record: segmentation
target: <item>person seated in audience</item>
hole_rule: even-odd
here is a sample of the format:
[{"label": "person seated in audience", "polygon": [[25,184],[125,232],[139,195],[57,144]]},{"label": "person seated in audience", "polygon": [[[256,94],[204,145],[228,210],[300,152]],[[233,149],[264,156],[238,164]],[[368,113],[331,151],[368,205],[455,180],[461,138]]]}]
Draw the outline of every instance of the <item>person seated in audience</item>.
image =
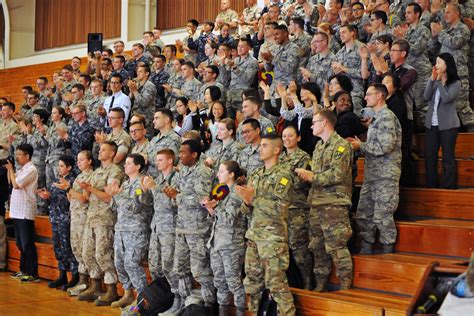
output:
[{"label": "person seated in audience", "polygon": [[246,313],[246,298],[242,273],[244,265],[245,249],[245,238],[246,222],[244,214],[241,212],[242,200],[237,194],[235,190],[236,185],[239,184],[244,175],[244,171],[240,167],[236,161],[230,160],[225,160],[218,166],[217,177],[219,182],[228,186],[229,192],[224,198],[220,200],[205,198],[202,202],[214,222],[211,235],[208,244],[210,247],[210,262],[214,277],[214,285],[217,290],[217,301],[219,305],[219,312],[223,315],[228,315],[232,296],[234,304],[236,308],[236,316],[244,316]]},{"label": "person seated in audience", "polygon": [[48,85],[48,79],[43,76],[39,76],[36,81],[36,85],[38,89],[39,97],[39,102],[41,107],[51,112],[53,101],[52,97],[54,96],[53,92],[49,86]]},{"label": "person seated in audience", "polygon": [[261,133],[260,124],[258,120],[251,118],[245,120],[241,123],[242,125],[242,135],[245,142],[245,146],[242,150],[237,160],[241,168],[245,170],[247,175],[249,175],[255,170],[263,165],[263,163],[259,156],[259,150],[261,139]]},{"label": "person seated in audience", "polygon": [[[458,75],[455,61],[452,55],[448,53],[441,53],[436,60],[436,64],[433,68],[431,77],[426,86],[424,96],[429,105],[425,122],[426,132],[425,164],[426,174],[426,185],[429,187],[439,187],[447,189],[456,189],[456,177],[457,171],[456,166],[455,151],[456,139],[459,131],[460,123],[459,117],[456,114],[455,102],[459,96],[461,82]],[[438,181],[438,153],[440,146],[442,149],[442,158],[443,172],[440,183]]]},{"label": "person seated in audience", "polygon": [[144,178],[143,172],[146,167],[146,162],[144,157],[139,154],[129,154],[126,159],[124,166],[125,173],[128,177],[120,187],[116,181],[105,186],[105,192],[112,197],[112,203],[117,213],[117,218],[114,228],[114,262],[118,277],[124,289],[124,295],[118,300],[111,303],[111,307],[118,307],[122,308],[128,306],[135,300],[134,289],[140,294],[143,293],[147,286],[147,280],[145,271],[143,266],[143,262],[147,257],[149,234],[148,230],[143,227],[149,227],[151,222],[153,209],[153,197],[151,192],[143,190],[141,184]]},{"label": "person seated in audience", "polygon": [[183,59],[175,59],[173,63],[173,70],[170,74],[170,76],[167,83],[164,83],[163,86],[166,92],[166,108],[170,109],[174,113],[176,113],[175,105],[177,97],[173,92],[181,89],[181,88],[184,83],[184,79],[182,75],[181,68],[183,64],[184,66],[185,60]]},{"label": "person seated in audience", "polygon": [[112,66],[113,64],[113,70],[111,74],[119,74],[122,78],[122,79],[126,86],[126,84],[129,78],[129,74],[125,68],[125,66],[126,60],[124,56],[120,55],[117,55],[113,57]]},{"label": "person seated in audience", "polygon": [[186,97],[179,97],[176,102],[176,108],[178,116],[176,124],[174,130],[181,136],[186,132],[190,130],[199,130],[200,123],[200,119],[199,114],[197,110],[197,104],[195,101],[187,99]]},{"label": "person seated in audience", "polygon": [[[66,290],[75,286],[79,280],[78,263],[72,251],[70,238],[71,222],[70,202],[69,202],[66,189],[70,183],[74,182],[75,176],[73,171],[75,160],[71,155],[63,155],[59,157],[57,166],[59,177],[54,178],[52,182],[48,184],[47,188],[43,188],[39,189],[37,194],[44,200],[49,200],[49,217],[52,227],[52,235],[53,247],[56,259],[58,262],[59,276],[53,281],[48,282],[48,288],[60,288]],[[72,272],[72,279],[68,283],[67,275],[67,271]]]}]

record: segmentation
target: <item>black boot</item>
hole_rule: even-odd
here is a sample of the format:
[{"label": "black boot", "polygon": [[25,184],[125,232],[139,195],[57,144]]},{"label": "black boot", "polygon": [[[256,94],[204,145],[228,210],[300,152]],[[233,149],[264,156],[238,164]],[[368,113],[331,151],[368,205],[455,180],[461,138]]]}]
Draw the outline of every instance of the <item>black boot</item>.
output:
[{"label": "black boot", "polygon": [[65,283],[62,287],[62,290],[65,291],[69,288],[71,288],[75,286],[79,281],[79,273],[77,272],[73,273],[72,272],[72,277],[71,281],[66,284]]},{"label": "black boot", "polygon": [[48,287],[51,288],[59,288],[64,285],[67,284],[67,275],[66,271],[62,270],[60,270],[60,274],[58,278],[56,280],[48,282]]}]

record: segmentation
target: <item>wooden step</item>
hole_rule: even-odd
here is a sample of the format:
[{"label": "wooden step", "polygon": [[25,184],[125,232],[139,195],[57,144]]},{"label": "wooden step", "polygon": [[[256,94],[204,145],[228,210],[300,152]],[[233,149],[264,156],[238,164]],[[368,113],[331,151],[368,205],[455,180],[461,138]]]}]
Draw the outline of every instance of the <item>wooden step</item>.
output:
[{"label": "wooden step", "polygon": [[402,188],[400,191],[400,200],[397,215],[404,216],[419,216],[451,219],[474,220],[474,189],[463,189],[453,190],[439,189],[417,188]]},{"label": "wooden step", "polygon": [[[48,216],[39,215],[41,216],[36,216],[35,221],[35,233],[37,237],[52,238],[52,229],[51,224]],[[9,212],[6,212],[6,217],[8,220],[9,216]]]},{"label": "wooden step", "polygon": [[[457,167],[457,185],[461,187],[474,187],[474,160],[468,160],[456,159]],[[415,161],[416,171],[415,180],[416,178],[416,184],[423,187],[426,183],[425,160],[421,159]],[[359,184],[363,183],[364,171],[364,159],[358,159],[357,161],[358,173],[354,183]],[[438,173],[440,180],[442,175],[442,165],[440,159],[438,166]]]},{"label": "wooden step", "polygon": [[441,262],[446,265],[452,265],[463,261],[452,259],[446,259],[429,256],[423,256],[407,254],[397,254],[383,254],[366,256],[358,255],[353,256],[354,268],[354,279],[353,283],[354,287],[367,290],[382,291],[388,293],[392,293],[413,296],[420,281],[426,269],[431,263],[436,261]]},{"label": "wooden step", "polygon": [[[48,266],[53,268],[57,268],[57,262],[54,253],[53,246],[52,244],[42,243],[36,242],[35,244],[37,252],[38,258],[38,265]],[[7,238],[8,248],[8,257],[10,258],[20,260],[20,253],[17,247],[13,238]]]},{"label": "wooden step", "polygon": [[467,221],[444,219],[424,219],[413,221],[397,221],[398,237],[396,247],[396,251],[439,255],[469,258],[474,248],[474,221]]},{"label": "wooden step", "polygon": [[[457,138],[455,150],[455,158],[470,158],[474,156],[474,133],[459,133]],[[425,140],[426,134],[415,134],[413,140],[413,145],[412,149],[414,153],[421,157],[424,157],[425,147]],[[441,157],[441,150],[440,155]]]}]

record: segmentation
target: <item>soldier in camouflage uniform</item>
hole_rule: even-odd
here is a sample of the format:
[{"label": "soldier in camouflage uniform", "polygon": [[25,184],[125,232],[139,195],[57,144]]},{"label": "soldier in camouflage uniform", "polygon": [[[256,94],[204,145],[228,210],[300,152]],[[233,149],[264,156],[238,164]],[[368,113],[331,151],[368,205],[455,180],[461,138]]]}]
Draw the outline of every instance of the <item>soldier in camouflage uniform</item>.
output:
[{"label": "soldier in camouflage uniform", "polygon": [[201,297],[206,308],[210,308],[215,301],[212,274],[209,259],[209,254],[206,243],[210,235],[211,223],[206,210],[201,204],[202,200],[209,195],[211,188],[211,170],[200,161],[201,145],[197,140],[186,140],[181,145],[179,155],[181,166],[177,180],[177,188],[166,188],[165,193],[171,198],[176,199],[178,207],[176,219],[176,231],[175,252],[173,269],[179,279],[178,284],[178,291],[182,300],[191,295],[192,285],[190,270],[193,278],[201,284]]},{"label": "soldier in camouflage uniform", "polygon": [[88,201],[84,196],[84,192],[78,183],[85,182],[89,182],[93,171],[93,161],[91,151],[82,151],[77,156],[77,164],[81,173],[78,175],[73,183],[69,183],[68,188],[68,195],[70,202],[71,226],[70,237],[72,250],[75,257],[78,262],[79,281],[75,287],[68,289],[69,295],[76,296],[88,287],[89,275],[85,263],[85,259],[82,254],[82,250],[84,241],[84,235],[86,228],[87,209],[89,205]]},{"label": "soldier in camouflage uniform", "polygon": [[228,115],[235,120],[237,113],[242,111],[242,92],[250,87],[258,70],[258,62],[249,52],[251,48],[250,42],[246,39],[241,39],[239,42],[237,47],[238,55],[235,59],[229,60],[225,68],[231,72],[229,88],[226,92],[227,108]]},{"label": "soldier in camouflage uniform", "polygon": [[56,90],[53,105],[60,105],[65,109],[69,108],[67,99],[73,87],[78,82],[74,78],[73,70],[72,66],[68,64],[62,67],[61,73],[62,77],[63,77],[64,81],[58,81],[56,84]]},{"label": "soldier in camouflage uniform", "polygon": [[113,196],[113,207],[117,212],[117,220],[114,228],[115,232],[114,239],[114,261],[119,279],[124,289],[124,296],[119,300],[112,303],[110,307],[124,307],[130,304],[134,301],[134,297],[133,288],[139,293],[143,293],[147,285],[147,281],[145,271],[142,265],[142,261],[146,258],[148,247],[149,227],[151,220],[153,210],[152,206],[153,202],[153,198],[150,191],[144,191],[141,186],[142,178],[141,172],[145,169],[146,165],[145,159],[140,154],[131,154],[127,156],[124,167],[125,173],[129,178],[119,187],[117,183],[109,185],[105,188],[109,195]]},{"label": "soldier in camouflage uniform", "polygon": [[237,128],[236,137],[239,142],[243,143],[243,137],[242,130],[244,122],[249,119],[254,119],[258,121],[260,129],[262,135],[276,132],[272,121],[260,114],[260,110],[261,106],[261,101],[255,97],[247,97],[244,101],[242,106],[242,110],[245,121],[241,122]]},{"label": "soldier in camouflage uniform", "polygon": [[130,135],[133,140],[133,146],[131,150],[131,154],[138,154],[142,155],[148,164],[148,149],[149,141],[146,137],[146,131],[143,122],[137,121],[130,124],[129,131],[130,129]]},{"label": "soldier in camouflage uniform", "polygon": [[[298,0],[294,1],[288,1],[283,5],[282,10],[282,14],[285,16],[287,24],[293,18],[309,19],[308,23],[311,25],[316,25],[319,19],[319,12],[317,8],[311,3],[307,0]],[[307,18],[306,10],[308,10],[309,15]]]},{"label": "soldier in camouflage uniform", "polygon": [[71,143],[71,154],[73,157],[77,157],[78,153],[83,150],[92,151],[93,146],[95,129],[92,127],[87,118],[86,109],[85,105],[79,104],[74,107],[71,111],[72,117],[73,115],[74,122],[66,135],[64,135],[64,139]]},{"label": "soldier in camouflage uniform", "polygon": [[241,212],[242,200],[235,192],[235,181],[243,175],[243,173],[238,164],[234,161],[225,161],[220,164],[217,175],[219,183],[225,183],[229,188],[229,194],[219,201],[207,199],[203,202],[214,221],[212,228],[211,235],[207,245],[210,249],[211,266],[214,274],[214,284],[217,289],[217,301],[219,305],[219,314],[228,316],[232,293],[237,316],[245,316],[245,292],[242,280],[242,271],[244,262],[245,248],[245,242],[244,238],[246,226],[245,218]]},{"label": "soldier in camouflage uniform", "polygon": [[[105,186],[113,184],[120,185],[123,178],[123,174],[120,168],[112,162],[116,154],[118,147],[115,143],[107,141],[100,145],[99,158],[101,162],[101,166],[93,172],[88,182],[80,182],[79,185],[85,191],[89,198],[89,206],[87,211],[86,230],[84,234],[84,242],[82,252],[86,267],[89,272],[91,279],[91,286],[77,297],[80,300],[94,300],[97,306],[109,305],[118,298],[116,290],[117,277],[115,269],[113,255],[114,227],[116,220],[116,214],[112,209],[110,204],[111,196],[105,190]],[[102,277],[107,288],[106,294],[102,296],[98,296],[101,291]]]},{"label": "soldier in camouflage uniform", "polygon": [[[288,29],[291,35],[290,41],[297,45],[299,49],[299,62],[298,69],[302,67],[306,67],[307,64],[311,55],[311,46],[312,36],[308,34],[304,31],[304,20],[300,18],[292,18],[289,25]],[[301,83],[303,78],[301,74],[298,72],[296,80],[299,83]]]},{"label": "soldier in camouflage uniform", "polygon": [[101,80],[95,79],[91,81],[90,90],[92,92],[90,100],[85,101],[85,105],[87,106],[87,114],[88,120],[91,126],[96,130],[100,130],[105,127],[105,119],[99,115],[100,108],[102,108],[104,116],[105,117],[107,113],[103,109],[104,102],[106,98],[102,91],[102,85]]},{"label": "soldier in camouflage uniform", "polygon": [[349,208],[351,204],[352,186],[352,151],[349,143],[338,135],[334,128],[336,121],[336,114],[328,110],[322,110],[313,116],[313,134],[323,139],[316,146],[311,163],[311,171],[303,169],[295,170],[299,176],[312,184],[308,200],[311,204],[311,210],[309,215],[310,235],[310,248],[313,254],[314,262],[314,272],[317,284],[315,290],[319,292],[326,290],[326,285],[331,269],[331,258],[336,268],[336,273],[340,281],[342,291],[351,287],[353,273],[353,268],[351,256],[347,244],[352,232],[349,220]]},{"label": "soldier in camouflage uniform", "polygon": [[214,22],[205,22],[201,30],[201,33],[197,39],[189,38],[187,43],[188,47],[192,50],[197,51],[196,62],[192,64],[199,65],[207,59],[205,52],[205,47],[208,42],[214,42],[216,36],[212,32],[214,28]]},{"label": "soldier in camouflage uniform", "polygon": [[154,134],[152,120],[153,122],[153,116],[155,109],[156,87],[152,82],[148,80],[150,75],[150,67],[145,64],[137,67],[137,76],[136,81],[130,80],[128,86],[130,90],[130,96],[132,103],[132,114],[140,114],[145,117],[147,130],[147,135],[150,139]]},{"label": "soldier in camouflage uniform", "polygon": [[337,52],[332,68],[334,74],[344,73],[351,78],[353,89],[351,93],[354,111],[358,116],[361,116],[362,104],[362,100],[364,92],[363,87],[363,80],[361,72],[361,67],[362,61],[358,51],[361,44],[359,41],[355,40],[356,30],[352,25],[346,25],[341,27],[339,33],[344,46]]},{"label": "soldier in camouflage uniform", "polygon": [[243,9],[242,14],[239,20],[239,33],[240,37],[253,36],[255,33],[254,26],[259,21],[261,9],[257,5],[257,0],[246,0],[246,7]]},{"label": "soldier in camouflage uniform", "polygon": [[[171,69],[166,68],[167,64],[166,63],[166,57],[162,55],[159,55],[153,58],[154,62],[153,67],[154,67],[149,79],[155,86],[156,90],[155,106],[155,110],[159,108],[162,108],[166,106],[166,102],[165,91],[163,85],[168,83],[168,79],[170,78],[170,73]],[[166,50],[171,50],[171,48],[167,47]]]},{"label": "soldier in camouflage uniform", "polygon": [[135,43],[132,47],[132,51],[133,57],[128,60],[125,65],[125,69],[126,69],[128,74],[128,78],[135,78],[136,76],[136,69],[139,63],[141,63],[141,62],[146,64],[151,65],[152,61],[151,56],[147,55],[144,54],[144,51],[145,47],[140,43]]},{"label": "soldier in camouflage uniform", "polygon": [[166,93],[166,108],[171,109],[173,113],[176,113],[175,105],[177,97],[173,92],[173,90],[180,90],[184,82],[184,78],[182,77],[181,66],[185,63],[184,59],[177,59],[173,61],[173,70],[170,74],[167,84],[163,84],[163,88],[165,89]]},{"label": "soldier in camouflage uniform", "polygon": [[236,32],[238,24],[239,18],[237,12],[231,9],[230,6],[230,0],[221,0],[221,10],[216,17],[215,23],[216,27],[216,30],[220,30],[220,29],[226,22],[229,26],[229,34],[232,36],[236,35]]},{"label": "soldier in camouflage uniform", "polygon": [[401,171],[401,126],[396,116],[387,106],[385,102],[387,94],[385,86],[378,84],[374,84],[368,87],[366,95],[367,106],[373,108],[376,113],[368,129],[366,142],[361,142],[356,139],[350,138],[351,145],[354,151],[360,149],[361,153],[365,156],[364,179],[360,194],[356,217],[362,239],[361,254],[371,254],[376,232],[378,228],[384,253],[392,253],[397,233],[393,216],[398,206],[399,196],[399,182]]},{"label": "soldier in camouflage uniform", "polygon": [[247,177],[255,170],[258,168],[263,167],[263,162],[259,156],[259,150],[261,138],[260,133],[260,125],[257,119],[248,119],[244,121],[243,120],[241,132],[246,145],[245,146],[240,153],[237,161],[242,169],[246,171]]},{"label": "soldier in camouflage uniform", "polygon": [[62,120],[65,114],[64,109],[58,106],[55,106],[52,111],[51,116],[51,120],[52,124],[47,130],[45,137],[48,142],[48,147],[46,159],[46,182],[49,186],[53,181],[59,177],[58,172],[58,165],[59,157],[68,153],[69,151],[70,144],[64,140],[59,136],[63,133],[67,133],[67,126]]},{"label": "soldier in camouflage uniform", "polygon": [[243,201],[242,211],[249,216],[249,227],[245,235],[247,239],[247,248],[245,258],[245,275],[244,284],[246,293],[250,295],[249,308],[253,315],[257,315],[262,291],[267,288],[277,304],[280,315],[295,315],[295,308],[285,272],[289,264],[288,231],[288,210],[293,183],[291,174],[284,165],[278,165],[278,158],[283,148],[281,139],[277,135],[272,134],[263,136],[259,151],[261,160],[264,161],[264,167],[256,169],[249,177],[248,186],[237,186],[236,191]]},{"label": "soldier in camouflage uniform", "polygon": [[319,32],[314,35],[311,45],[316,53],[315,55],[311,56],[306,67],[307,68],[300,68],[300,71],[303,76],[304,81],[309,81],[316,82],[319,88],[322,89],[324,88],[329,78],[332,73],[331,67],[334,60],[335,56],[329,49],[329,36],[325,33]]},{"label": "soldier in camouflage uniform", "polygon": [[173,306],[165,312],[177,314],[181,309],[183,301],[178,291],[178,279],[173,269],[175,242],[175,238],[177,207],[175,200],[170,198],[164,193],[164,189],[168,187],[177,188],[177,172],[174,168],[175,158],[175,153],[170,149],[160,149],[155,156],[155,164],[160,174],[154,179],[149,176],[145,177],[142,185],[145,190],[150,190],[153,195],[154,208],[154,212],[150,227],[151,227],[151,232],[148,256],[148,263],[151,276],[153,281],[164,275],[170,285],[174,298]]},{"label": "soldier in camouflage uniform", "polygon": [[[304,289],[310,289],[312,280],[312,259],[309,250],[308,220],[309,204],[307,203],[308,193],[310,186],[296,176],[293,180],[294,185],[293,189],[295,193],[291,195],[289,210],[288,230],[289,246],[294,260],[299,270],[302,280]],[[310,156],[304,151],[298,147],[298,143],[301,139],[296,128],[291,125],[283,129],[282,137],[284,146],[286,150],[282,152],[279,158],[279,163],[287,168],[287,170],[294,173],[295,169],[300,168],[306,169],[310,160]]]},{"label": "soldier in camouflage uniform", "polygon": [[53,98],[53,94],[51,90],[48,86],[48,79],[45,77],[40,77],[36,79],[36,84],[38,88],[39,98],[38,103],[40,104],[41,108],[51,111],[52,110]]},{"label": "soldier in camouflage uniform", "polygon": [[468,60],[470,37],[470,33],[469,29],[461,20],[461,13],[459,5],[455,4],[448,4],[444,11],[444,16],[447,26],[444,30],[440,23],[431,23],[432,39],[432,45],[437,48],[439,47],[439,53],[449,52],[454,58],[456,63],[459,78],[461,81],[461,92],[457,98],[456,107],[459,116],[463,125],[467,131],[474,130],[474,113],[471,108],[469,102]]},{"label": "soldier in camouflage uniform", "polygon": [[148,173],[153,177],[157,177],[159,173],[156,169],[155,164],[153,157],[156,157],[156,153],[162,149],[166,148],[170,149],[174,152],[176,157],[178,157],[179,148],[181,143],[181,139],[179,135],[175,132],[172,126],[173,122],[173,115],[171,111],[167,109],[159,109],[154,116],[154,128],[161,132],[153,138],[151,140],[148,146],[148,157],[150,157],[149,162]]},{"label": "soldier in camouflage uniform", "polygon": [[202,84],[199,80],[195,78],[194,74],[195,68],[194,64],[191,62],[186,62],[181,66],[181,70],[183,79],[183,83],[180,88],[172,88],[170,93],[173,97],[178,98],[183,96],[191,100],[197,100],[199,97],[199,91]]}]

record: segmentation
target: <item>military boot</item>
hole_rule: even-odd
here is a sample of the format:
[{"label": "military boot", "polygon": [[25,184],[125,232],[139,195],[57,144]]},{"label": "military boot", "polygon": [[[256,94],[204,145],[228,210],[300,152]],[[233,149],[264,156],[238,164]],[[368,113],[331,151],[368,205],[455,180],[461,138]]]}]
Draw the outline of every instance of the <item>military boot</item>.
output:
[{"label": "military boot", "polygon": [[180,295],[176,293],[174,297],[173,305],[167,310],[165,312],[157,314],[160,316],[175,315],[179,315],[183,309],[184,301],[182,300]]},{"label": "military boot", "polygon": [[107,289],[105,294],[98,297],[95,301],[95,305],[98,306],[107,306],[111,305],[111,303],[117,300],[118,300],[119,296],[118,297],[117,291],[116,284],[106,284]]},{"label": "military boot", "polygon": [[228,316],[229,314],[229,306],[227,305],[219,305],[219,316]]},{"label": "military boot", "polygon": [[246,309],[241,307],[237,307],[239,308],[236,308],[236,312],[235,316],[245,316],[246,314]]},{"label": "military boot", "polygon": [[362,255],[370,255],[372,254],[372,250],[373,244],[365,241],[366,240],[362,240],[361,243],[361,248],[359,254]]},{"label": "military boot", "polygon": [[352,280],[350,279],[342,279],[340,285],[340,290],[347,290],[351,288],[352,284]]},{"label": "military boot", "polygon": [[313,277],[311,269],[300,269],[300,273],[303,285],[303,289],[310,290],[312,287],[312,279]]},{"label": "military boot", "polygon": [[124,293],[123,297],[118,300],[111,303],[111,307],[115,308],[120,307],[120,308],[125,307],[129,305],[134,302],[134,296],[133,291],[132,289],[128,289],[124,291]]},{"label": "military boot", "polygon": [[79,276],[79,280],[77,284],[73,287],[67,289],[68,294],[71,296],[76,296],[88,288],[89,276],[88,274],[84,274],[80,273]]},{"label": "military boot", "polygon": [[67,274],[65,270],[60,270],[60,274],[57,279],[56,279],[53,281],[49,281],[48,283],[48,287],[51,288],[59,288],[66,284],[67,284]]},{"label": "military boot", "polygon": [[61,287],[63,291],[67,291],[66,290],[73,287],[78,283],[79,279],[79,273],[77,272],[73,273],[72,274],[72,279],[66,284],[65,284]]},{"label": "military boot", "polygon": [[382,244],[382,253],[385,254],[393,253],[394,251],[394,245],[393,243],[391,244]]},{"label": "military boot", "polygon": [[97,299],[100,292],[101,292],[102,280],[100,279],[91,279],[91,284],[89,288],[78,295],[78,300],[81,301],[93,301]]},{"label": "military boot", "polygon": [[316,279],[316,286],[313,290],[313,291],[318,292],[323,292],[327,291],[327,280],[321,279]]}]

